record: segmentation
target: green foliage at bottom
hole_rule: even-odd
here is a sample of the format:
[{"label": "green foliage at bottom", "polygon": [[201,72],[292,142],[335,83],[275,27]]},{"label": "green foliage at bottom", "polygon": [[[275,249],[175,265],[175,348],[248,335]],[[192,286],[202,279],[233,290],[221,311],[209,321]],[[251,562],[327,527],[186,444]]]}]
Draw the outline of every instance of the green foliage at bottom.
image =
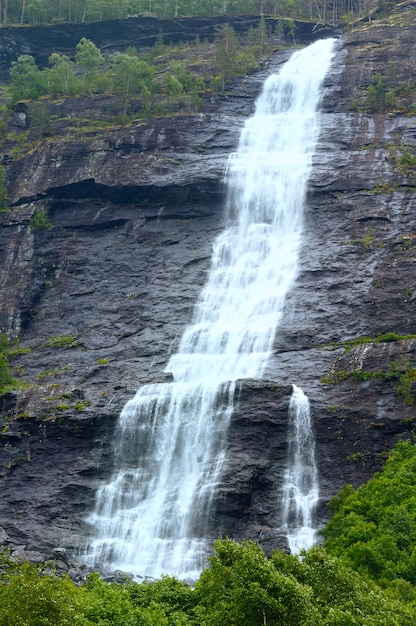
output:
[{"label": "green foliage at bottom", "polygon": [[268,559],[257,544],[246,542],[239,544],[227,539],[216,541],[216,551],[208,568],[203,572],[193,588],[171,577],[165,577],[160,580],[140,583],[127,581],[123,584],[105,583],[98,574],[91,574],[83,585],[77,586],[66,576],[58,577],[52,572],[31,564],[16,565],[4,554],[0,564],[0,626],[224,626],[341,626],[414,626],[416,615],[415,605],[406,602],[393,590],[383,590],[368,578],[352,570],[338,557],[330,556],[321,548],[315,548],[301,558],[278,552]]},{"label": "green foliage at bottom", "polygon": [[332,554],[342,557],[345,562],[363,574],[370,576],[385,586],[399,587],[416,599],[416,548],[416,444],[401,441],[391,453],[382,472],[376,475],[367,483],[355,491],[348,485],[331,502],[333,516],[322,532],[326,540],[325,547]]},{"label": "green foliage at bottom", "polygon": [[203,572],[196,586],[196,592],[199,596],[199,623],[208,626],[219,624],[226,624],[232,626],[248,626],[259,624],[311,625],[319,622],[320,613],[310,588],[297,581],[293,575],[281,572],[274,564],[272,560],[267,559],[258,545],[246,542],[240,545],[229,540],[222,540],[215,543],[216,554],[211,560],[211,567]]},{"label": "green foliage at bottom", "polygon": [[32,564],[26,563],[19,565],[15,564],[3,556],[0,563],[2,570],[0,588],[0,626],[71,626],[89,624],[82,618],[81,606],[78,589],[68,577],[57,577],[53,575],[42,575],[41,570]]}]

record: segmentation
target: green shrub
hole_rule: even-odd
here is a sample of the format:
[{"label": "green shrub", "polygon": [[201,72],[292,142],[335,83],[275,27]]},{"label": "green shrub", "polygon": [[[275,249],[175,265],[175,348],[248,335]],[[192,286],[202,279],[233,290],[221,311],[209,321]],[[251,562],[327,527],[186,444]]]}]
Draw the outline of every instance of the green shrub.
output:
[{"label": "green shrub", "polygon": [[6,185],[6,175],[4,166],[0,164],[0,212],[8,211],[9,209],[8,197],[8,193]]},{"label": "green shrub", "polygon": [[49,230],[53,228],[53,226],[49,219],[46,209],[43,207],[39,207],[35,212],[33,216],[29,222],[29,226],[32,231],[42,230],[44,229]]},{"label": "green shrub", "polygon": [[0,353],[0,394],[4,392],[8,385],[11,385],[13,381],[13,376],[11,371],[9,367],[7,359],[5,355]]},{"label": "green shrub", "polygon": [[0,337],[0,395],[6,392],[9,386],[12,386],[15,381],[11,370],[9,366],[8,358],[9,352],[9,344],[7,336],[1,332]]},{"label": "green shrub", "polygon": [[381,74],[376,73],[373,79],[373,83],[368,87],[365,105],[366,109],[370,112],[381,112],[393,109],[396,105],[396,96],[394,90],[388,90],[386,79]]}]

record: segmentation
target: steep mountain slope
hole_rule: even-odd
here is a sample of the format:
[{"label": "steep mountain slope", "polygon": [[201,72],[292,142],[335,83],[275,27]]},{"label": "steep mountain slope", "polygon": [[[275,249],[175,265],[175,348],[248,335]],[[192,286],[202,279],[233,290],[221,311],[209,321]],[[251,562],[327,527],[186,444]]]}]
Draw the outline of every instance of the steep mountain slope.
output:
[{"label": "steep mountain slope", "polygon": [[[5,159],[13,211],[0,214],[0,330],[20,339],[20,352],[11,363],[30,387],[0,397],[2,458],[1,539],[13,548],[24,545],[33,558],[50,557],[53,547],[74,548],[82,544],[88,529],[83,520],[93,504],[96,487],[112,471],[111,441],[115,422],[122,406],[143,382],[166,379],[163,368],[189,320],[209,265],[212,241],[223,225],[223,174],[227,156],[235,147],[243,121],[250,113],[264,77],[288,56],[286,51],[274,54],[266,71],[235,83],[228,97],[207,103],[201,114],[152,119],[75,138],[44,139],[30,155],[9,154]],[[228,533],[235,538],[262,536],[266,548],[284,544],[276,534],[276,498],[285,463],[287,414],[292,382],[300,386],[310,397],[317,439],[317,455],[321,484],[320,522],[326,518],[326,501],[346,482],[361,483],[381,466],[385,453],[399,436],[409,436],[414,419],[416,339],[399,337],[414,334],[415,181],[415,71],[411,61],[415,54],[416,10],[412,2],[398,8],[391,15],[343,35],[322,103],[322,131],[308,196],[300,274],[287,302],[287,309],[267,374],[267,381],[243,381],[228,437],[230,454],[212,525],[212,536]],[[387,341],[356,343],[348,353],[338,343],[388,333]],[[45,208],[53,228],[33,228],[33,215]]]}]

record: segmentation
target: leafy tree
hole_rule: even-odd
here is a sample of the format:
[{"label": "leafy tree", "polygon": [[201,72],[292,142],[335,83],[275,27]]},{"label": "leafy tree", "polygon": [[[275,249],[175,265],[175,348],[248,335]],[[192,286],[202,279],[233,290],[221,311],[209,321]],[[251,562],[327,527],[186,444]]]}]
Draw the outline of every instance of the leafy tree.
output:
[{"label": "leafy tree", "polygon": [[17,60],[12,62],[9,74],[11,82],[10,85],[10,91],[13,103],[21,99],[26,99],[35,98],[47,93],[47,90],[44,78],[44,74],[37,67],[33,56],[25,54],[19,56]]},{"label": "leafy tree", "polygon": [[139,584],[127,581],[125,587],[128,593],[133,606],[148,609],[157,605],[162,608],[170,623],[175,624],[184,624],[193,623],[192,616],[197,605],[198,597],[192,588],[185,583],[180,581],[173,577],[165,576],[159,580],[153,581],[146,581]]},{"label": "leafy tree", "polygon": [[303,555],[301,561],[298,557],[277,552],[273,555],[272,560],[275,567],[286,574],[294,576],[296,580],[312,590],[314,600],[320,609],[320,619],[316,622],[321,626],[350,626],[354,625],[403,626],[412,624],[415,618],[414,608],[406,607],[395,594],[379,588],[375,583],[353,571],[340,559],[330,556],[321,548],[315,548]]},{"label": "leafy tree", "polygon": [[186,584],[169,577],[163,578],[159,581],[138,583],[127,581],[122,585],[105,583],[97,574],[91,574],[84,585],[80,589],[82,616],[87,619],[87,624],[105,626],[109,625],[114,626],[181,626],[196,625],[186,613],[191,611],[194,603],[192,590]]},{"label": "leafy tree", "polygon": [[130,53],[118,54],[114,57],[112,69],[113,73],[113,86],[114,92],[124,98],[124,105],[123,114],[126,115],[129,101],[132,97],[142,93],[145,106],[150,107],[150,96],[152,88],[152,79],[156,69],[143,60],[138,58],[131,50]]},{"label": "leafy tree", "polygon": [[84,74],[86,87],[86,91],[89,93],[92,91],[93,85],[98,73],[98,69],[104,64],[104,57],[99,48],[90,40],[84,37],[83,37],[77,45],[76,47],[75,62],[76,66],[77,66],[84,70]]},{"label": "leafy tree", "polygon": [[78,614],[79,604],[77,600],[77,591],[75,586],[68,577],[57,577],[53,575],[43,575],[41,568],[29,563],[17,564],[12,562],[7,556],[3,555],[0,559],[1,566],[0,591],[0,626],[66,626],[87,625],[82,616]]},{"label": "leafy tree", "polygon": [[350,569],[341,559],[328,555],[321,547],[304,554],[300,560],[297,556],[277,552],[268,560],[258,545],[246,541],[241,545],[226,539],[215,542],[216,554],[211,560],[211,566],[203,572],[194,589],[198,597],[198,604],[195,610],[198,624],[209,626],[224,624],[231,626],[253,626],[265,624],[272,626],[318,625],[323,626],[412,626],[415,618],[414,608],[406,606],[395,593],[380,589],[376,584]]},{"label": "leafy tree", "polygon": [[66,55],[62,55],[54,52],[49,58],[49,63],[52,67],[47,73],[48,92],[52,95],[73,95],[75,92],[76,79],[74,69],[74,63]]},{"label": "leafy tree", "polygon": [[230,626],[252,626],[256,624],[313,626],[319,623],[319,610],[314,604],[311,590],[297,581],[293,576],[278,571],[266,557],[258,545],[246,542],[241,545],[226,539],[215,543],[216,555],[212,557],[210,567],[202,573],[195,587],[202,608],[201,623],[208,625],[226,624]]},{"label": "leafy tree", "polygon": [[181,95],[184,91],[183,85],[176,76],[173,76],[168,72],[165,77],[165,89],[168,95],[175,97]]}]

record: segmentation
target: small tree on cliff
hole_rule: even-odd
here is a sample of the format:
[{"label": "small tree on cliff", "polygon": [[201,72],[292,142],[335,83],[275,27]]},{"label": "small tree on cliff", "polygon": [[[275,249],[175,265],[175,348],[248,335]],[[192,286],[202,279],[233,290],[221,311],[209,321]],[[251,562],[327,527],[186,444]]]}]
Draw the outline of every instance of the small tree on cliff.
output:
[{"label": "small tree on cliff", "polygon": [[19,56],[16,61],[12,62],[11,68],[9,74],[11,82],[10,85],[11,98],[14,103],[21,99],[27,99],[36,98],[47,93],[47,90],[43,72],[40,71],[36,65],[34,57],[30,55],[25,54]]},{"label": "small tree on cliff", "polygon": [[76,81],[73,62],[66,55],[62,55],[54,52],[49,58],[49,63],[51,68],[47,73],[48,90],[51,95],[56,95],[60,94],[67,95],[73,95],[75,91],[75,83]]},{"label": "small tree on cliff", "polygon": [[115,55],[113,63],[113,86],[114,92],[124,98],[124,102],[123,115],[126,115],[130,99],[135,96],[141,94],[143,101],[143,107],[145,110],[150,109],[150,103],[152,87],[152,79],[155,73],[155,68],[147,63],[143,60],[138,58],[134,50],[131,50],[126,53]]},{"label": "small tree on cliff", "polygon": [[75,55],[75,65],[84,70],[84,74],[86,91],[90,94],[95,80],[98,74],[98,69],[104,64],[104,57],[98,47],[90,40],[84,37],[83,37],[77,45],[76,47],[77,51]]}]

